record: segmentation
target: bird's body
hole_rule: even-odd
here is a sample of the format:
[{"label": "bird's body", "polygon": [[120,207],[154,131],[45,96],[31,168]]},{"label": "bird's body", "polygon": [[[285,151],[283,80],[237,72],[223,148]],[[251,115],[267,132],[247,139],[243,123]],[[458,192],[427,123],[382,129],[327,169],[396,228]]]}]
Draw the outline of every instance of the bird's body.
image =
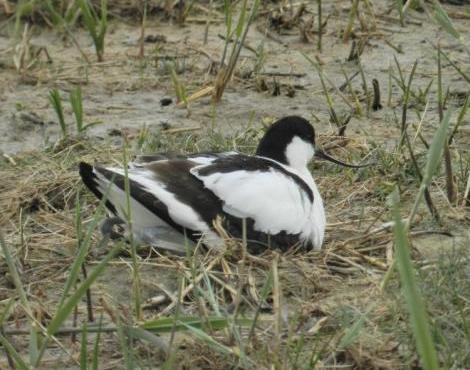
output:
[{"label": "bird's body", "polygon": [[[145,156],[130,165],[127,171],[129,183],[130,215],[134,237],[141,241],[161,248],[183,253],[187,246],[193,246],[202,238],[202,243],[212,248],[221,248],[225,242],[214,229],[214,223],[218,218],[228,234],[235,238],[241,238],[245,218],[249,251],[260,252],[270,247],[284,250],[295,245],[310,249],[320,249],[323,241],[326,221],[322,200],[314,180],[307,167],[315,152],[313,127],[305,120],[299,117],[286,117],[271,126],[259,144],[256,155],[251,156],[235,152],[194,154],[186,156],[168,157],[162,154]],[[100,199],[106,194],[106,207],[109,213],[123,221],[128,219],[125,172],[122,168],[108,168],[80,163],[80,174],[87,187]]]}]

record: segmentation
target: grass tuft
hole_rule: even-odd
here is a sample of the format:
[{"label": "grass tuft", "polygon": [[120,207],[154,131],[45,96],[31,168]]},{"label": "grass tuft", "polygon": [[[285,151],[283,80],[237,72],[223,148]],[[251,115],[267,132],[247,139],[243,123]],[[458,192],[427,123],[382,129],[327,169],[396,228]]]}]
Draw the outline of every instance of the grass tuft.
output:
[{"label": "grass tuft", "polygon": [[81,10],[82,18],[86,28],[92,38],[94,44],[98,62],[102,62],[104,59],[104,55],[105,39],[108,21],[107,18],[107,0],[101,0],[100,11],[100,15],[98,15],[93,7],[88,0],[77,0],[78,3]]},{"label": "grass tuft", "polygon": [[60,129],[61,127],[62,136],[65,140],[68,136],[68,128],[66,122],[65,122],[63,106],[62,105],[62,101],[60,93],[57,89],[54,89],[49,92],[49,100],[52,105],[53,108],[56,113],[59,123]]}]

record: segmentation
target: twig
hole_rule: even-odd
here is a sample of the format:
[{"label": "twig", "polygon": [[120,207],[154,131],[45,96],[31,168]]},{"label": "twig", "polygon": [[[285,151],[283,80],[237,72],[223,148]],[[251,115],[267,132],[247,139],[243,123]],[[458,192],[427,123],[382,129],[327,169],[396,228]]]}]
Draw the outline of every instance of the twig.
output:
[{"label": "twig", "polygon": [[382,109],[382,105],[380,101],[380,89],[378,80],[374,78],[372,81],[373,89],[374,96],[373,99],[372,109],[375,111]]},{"label": "twig", "polygon": [[[93,322],[94,320],[93,309],[91,295],[91,291],[89,287],[86,291],[86,303],[88,319],[89,322]],[[87,277],[87,273],[85,265],[85,263],[84,263],[81,265],[82,273],[85,280]]]},{"label": "twig", "polygon": [[277,71],[271,71],[267,72],[259,72],[258,75],[266,76],[270,76],[289,77],[296,77],[298,78],[306,76],[306,73],[285,72],[281,71],[275,72]]},{"label": "twig", "polygon": [[353,80],[358,74],[359,76],[360,71],[356,71],[352,76],[346,78],[346,81],[341,85],[340,85],[338,89],[341,91],[343,91]]},{"label": "twig", "polygon": [[396,51],[401,54],[403,54],[403,50],[401,46],[397,46],[395,45],[390,41],[386,38],[384,38],[384,42],[390,47]]},{"label": "twig", "polygon": [[323,32],[322,27],[323,29],[322,20],[322,0],[317,0],[318,22],[318,33],[317,48],[320,53],[322,50],[322,34]]},{"label": "twig", "polygon": [[[258,56],[258,51],[253,47],[245,42],[241,43],[241,46],[248,50],[252,52],[257,56]],[[232,43],[236,41],[232,38],[231,38],[227,40],[226,36],[225,36],[221,34],[216,35],[221,39],[225,41],[228,41]]]}]

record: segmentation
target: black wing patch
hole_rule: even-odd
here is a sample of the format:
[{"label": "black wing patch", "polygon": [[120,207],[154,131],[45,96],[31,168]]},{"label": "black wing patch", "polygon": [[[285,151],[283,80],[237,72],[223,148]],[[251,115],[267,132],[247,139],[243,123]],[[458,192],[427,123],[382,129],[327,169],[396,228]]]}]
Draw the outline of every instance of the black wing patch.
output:
[{"label": "black wing patch", "polygon": [[213,221],[222,211],[222,201],[209,190],[205,188],[202,182],[190,173],[190,169],[198,164],[186,159],[176,160],[157,162],[148,164],[145,168],[153,173],[156,179],[164,185],[166,190],[173,194],[179,201],[187,205],[196,211],[207,224],[211,226]]}]

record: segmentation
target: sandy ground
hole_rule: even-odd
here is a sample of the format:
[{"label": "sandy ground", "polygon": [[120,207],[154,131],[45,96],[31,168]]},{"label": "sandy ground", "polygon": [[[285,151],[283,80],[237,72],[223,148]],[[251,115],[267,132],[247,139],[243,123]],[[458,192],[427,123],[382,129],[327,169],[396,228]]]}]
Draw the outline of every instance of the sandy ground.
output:
[{"label": "sandy ground", "polygon": [[[77,173],[70,171],[62,178],[63,165],[42,149],[51,148],[61,135],[56,116],[48,100],[49,90],[57,87],[66,101],[72,88],[81,85],[86,123],[98,123],[86,131],[93,148],[100,147],[119,162],[123,136],[136,138],[145,128],[163,139],[170,132],[185,132],[203,135],[210,127],[227,136],[269,123],[282,116],[294,114],[310,119],[327,147],[338,130],[329,120],[328,106],[318,73],[305,57],[318,61],[332,85],[326,82],[338,116],[353,114],[354,103],[348,88],[339,93],[337,89],[360,69],[357,61],[347,61],[353,43],[342,41],[341,31],[346,26],[350,2],[323,0],[326,23],[321,53],[316,50],[317,35],[312,30],[310,43],[303,40],[298,27],[266,31],[265,19],[273,18],[275,5],[269,3],[251,29],[233,77],[220,103],[214,105],[208,96],[192,102],[188,108],[178,107],[168,68],[173,66],[189,95],[211,84],[215,77],[210,71],[211,65],[220,61],[224,42],[218,35],[225,33],[222,12],[210,13],[207,43],[203,41],[208,13],[198,7],[182,26],[158,16],[148,16],[145,36],[159,36],[160,42],[145,42],[145,59],[138,58],[140,30],[137,20],[119,17],[111,21],[106,39],[104,62],[97,63],[90,37],[83,29],[73,30],[74,36],[91,63],[87,64],[71,41],[45,26],[33,25],[28,48],[11,38],[5,26],[0,34],[0,151],[3,155],[2,176],[18,179],[18,191],[25,190],[16,200],[10,188],[1,187],[0,203],[7,209],[0,218],[9,242],[18,245],[19,236],[17,204],[31,206],[33,195],[10,161],[24,164],[28,180],[37,182],[39,212],[28,214],[28,244],[32,253],[23,277],[32,295],[43,298],[36,303],[38,312],[47,311],[57,301],[72,259],[74,246],[73,207],[41,208],[43,196],[49,200],[49,186],[71,195],[78,182]],[[380,174],[374,172],[374,179],[320,166],[316,178],[325,201],[329,222],[324,255],[280,258],[280,272],[288,313],[299,312],[309,318],[305,324],[311,331],[319,319],[328,318],[326,327],[343,328],[342,317],[349,326],[347,309],[370,313],[373,322],[393,313],[398,283],[394,280],[388,296],[377,289],[385,272],[382,264],[389,263],[393,237],[389,229],[368,235],[368,230],[390,219],[384,194],[392,190],[394,177],[383,167],[383,182],[379,184]],[[438,124],[436,49],[432,46],[439,42],[443,50],[466,74],[470,76],[470,57],[461,45],[421,12],[410,11],[404,28],[400,24],[394,1],[374,0],[374,18],[361,8],[363,28],[356,19],[353,40],[365,45],[360,58],[368,90],[372,92],[372,79],[378,79],[381,90],[383,110],[367,112],[360,72],[351,82],[364,113],[353,115],[345,132],[352,145],[336,148],[336,155],[355,160],[376,148],[394,149],[400,134],[399,122],[402,110],[402,92],[394,79],[389,92],[389,69],[398,77],[394,56],[407,79],[414,62],[418,62],[413,88],[418,95],[433,81],[426,110],[426,100],[413,99],[407,120],[417,128],[422,118],[416,112],[427,111],[421,123],[422,135],[429,140]],[[449,207],[443,192],[442,175],[432,193],[438,207],[442,207],[443,230],[452,232],[453,237],[441,234],[417,233],[413,238],[416,256],[428,261],[438,261],[442,251],[470,245],[468,207]],[[396,368],[413,363],[416,354],[409,354],[409,342],[390,332],[364,333],[345,361],[355,363],[356,368]],[[92,291],[129,317],[132,280],[127,256],[119,256],[99,279]],[[143,299],[154,297],[166,289],[174,292],[181,264],[144,256],[141,269]],[[448,62],[443,60],[443,85],[450,93],[446,107],[459,109],[470,90],[469,84]],[[462,168],[470,164],[470,115],[468,111],[455,137],[452,149]],[[470,41],[470,6],[445,6],[468,46]],[[205,349],[190,340],[188,355],[179,355],[186,368],[205,368]],[[106,337],[103,347],[109,367],[122,365],[116,338]],[[380,252],[367,254],[356,266],[341,262],[350,244],[362,251],[379,246]],[[74,369],[72,357],[54,347],[48,353],[46,365],[61,361]],[[50,173],[58,174],[57,185],[47,181],[48,173],[34,167],[34,157],[50,163]],[[31,68],[15,68],[13,57],[27,49],[24,65],[35,62]],[[419,229],[436,228],[423,206]],[[409,202],[416,190],[414,182],[404,184],[405,201]],[[64,102],[66,121],[73,132],[73,118],[69,104]],[[303,23],[316,13],[316,5],[308,3]],[[0,290],[0,299],[11,296],[12,287],[6,283]],[[146,317],[158,315],[162,306],[146,311]],[[256,267],[253,274],[265,276],[266,269]],[[172,103],[166,107],[161,104],[163,98],[172,98]],[[36,50],[47,49],[50,64],[42,51],[36,58]],[[103,154],[98,150],[84,154],[89,161],[95,153]],[[423,152],[423,145],[416,139],[416,151]],[[400,321],[396,329],[406,331],[406,324]],[[75,354],[80,350],[76,342],[70,349]],[[226,368],[223,361],[216,367],[211,359],[212,368]],[[260,67],[257,76],[251,72],[257,63]],[[73,150],[58,153],[73,156]],[[185,312],[191,313],[194,306],[188,305]],[[93,206],[86,204],[87,217]],[[370,306],[370,300],[377,300],[377,306]],[[79,315],[86,315],[82,304]]]},{"label": "sandy ground", "polygon": [[[355,61],[346,61],[351,49],[351,42],[344,43],[337,35],[347,18],[349,6],[339,0],[325,5],[325,13],[330,15],[323,40],[322,54],[317,52],[314,44],[302,42],[298,29],[283,30],[284,36],[269,31],[279,42],[274,41],[262,34],[263,25],[253,27],[246,42],[255,49],[264,46],[264,60],[260,75],[270,90],[258,93],[253,78],[240,78],[248,75],[259,58],[253,51],[243,49],[237,73],[221,103],[214,107],[209,98],[191,104],[189,117],[186,110],[174,106],[160,107],[160,100],[165,97],[175,97],[165,64],[172,63],[181,69],[181,80],[190,94],[209,84],[215,76],[207,74],[211,61],[219,61],[224,43],[218,36],[224,33],[223,19],[215,17],[209,27],[207,44],[203,44],[205,25],[190,19],[183,27],[152,19],[147,20],[146,35],[164,35],[166,43],[146,44],[146,60],[141,62],[137,57],[140,32],[138,27],[115,21],[110,26],[106,44],[106,54],[104,63],[84,64],[76,48],[56,33],[43,28],[33,27],[31,39],[32,50],[45,46],[52,62],[46,65],[43,53],[39,58],[39,65],[31,70],[26,70],[23,78],[12,68],[11,37],[0,37],[1,82],[0,89],[0,150],[9,154],[40,147],[55,142],[59,133],[56,117],[48,101],[48,92],[54,86],[66,92],[79,83],[82,87],[87,122],[102,122],[91,130],[92,135],[105,138],[116,130],[125,129],[134,131],[146,126],[155,131],[167,124],[173,127],[206,127],[216,114],[216,125],[234,131],[252,121],[256,123],[268,118],[297,114],[314,119],[315,125],[323,132],[329,129],[328,110],[318,74],[304,56],[314,59],[318,57],[327,76],[339,88],[345,81],[343,69],[349,78],[360,69]],[[469,55],[422,13],[413,12],[406,27],[402,28],[395,18],[388,15],[389,2],[377,2],[375,10],[377,31],[372,31],[365,44],[361,60],[368,87],[372,91],[372,79],[376,78],[381,86],[383,110],[372,112],[366,117],[353,117],[348,132],[381,144],[397,136],[392,120],[394,111],[400,108],[401,90],[393,84],[391,106],[387,107],[389,67],[395,68],[394,56],[396,56],[405,75],[409,73],[414,62],[418,61],[416,84],[424,89],[436,74],[436,50],[431,46],[440,40],[443,49],[450,57],[466,65]],[[443,70],[445,85],[452,87],[451,105],[461,105],[463,97],[468,90],[468,83],[446,62]],[[431,94],[431,100],[423,129],[432,131],[437,120],[435,94]],[[85,53],[94,61],[93,49],[88,35],[83,31],[76,31],[76,38]],[[352,109],[332,90],[336,110],[341,114],[347,114]],[[468,19],[457,19],[454,23],[465,39],[469,38]],[[351,83],[361,96],[361,76],[357,75]],[[272,96],[275,80],[280,86],[280,95]],[[38,123],[32,123],[24,113],[37,115]],[[449,7],[453,13],[462,12],[462,7]],[[464,124],[461,130],[468,135],[468,126]],[[291,89],[296,95],[291,98],[286,95]],[[401,49],[400,54],[389,44]],[[358,43],[362,34],[359,30],[357,37]],[[68,117],[69,124],[73,125],[72,117]]]}]

